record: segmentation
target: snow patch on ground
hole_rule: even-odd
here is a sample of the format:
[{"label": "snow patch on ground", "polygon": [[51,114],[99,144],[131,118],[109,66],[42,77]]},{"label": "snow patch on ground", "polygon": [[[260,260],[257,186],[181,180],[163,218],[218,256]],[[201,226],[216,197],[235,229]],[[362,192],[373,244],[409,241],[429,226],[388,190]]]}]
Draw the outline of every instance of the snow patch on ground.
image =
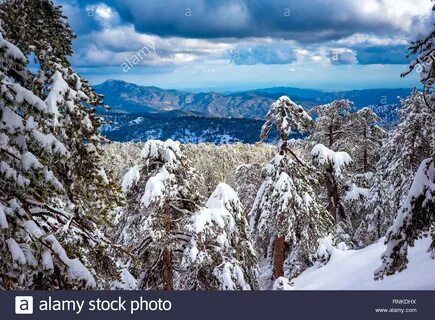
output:
[{"label": "snow patch on ground", "polygon": [[112,284],[112,289],[117,290],[137,290],[138,286],[137,280],[133,277],[126,267],[124,267],[121,271],[120,277],[120,281],[114,281],[113,286]]},{"label": "snow patch on ground", "polygon": [[385,250],[384,240],[383,238],[374,244],[359,250],[350,250],[344,251],[333,248],[328,263],[323,266],[317,264],[303,272],[301,275],[291,281],[293,290],[428,290],[435,290],[435,261],[431,259],[427,249],[431,241],[429,238],[422,239],[415,242],[415,246],[409,250],[409,263],[407,268],[403,271],[392,276],[387,276],[382,280],[374,281],[374,271],[378,268],[381,263],[381,255]]}]

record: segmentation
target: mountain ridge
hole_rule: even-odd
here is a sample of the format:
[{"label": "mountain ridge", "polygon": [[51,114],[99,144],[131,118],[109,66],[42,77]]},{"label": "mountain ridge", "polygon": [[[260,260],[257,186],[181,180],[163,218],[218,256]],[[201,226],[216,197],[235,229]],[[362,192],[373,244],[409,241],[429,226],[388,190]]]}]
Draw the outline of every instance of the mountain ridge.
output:
[{"label": "mountain ridge", "polygon": [[120,80],[109,79],[100,84],[94,86],[96,91],[105,96],[105,103],[111,107],[114,112],[121,113],[169,113],[191,116],[231,118],[264,119],[272,103],[282,95],[288,95],[292,100],[308,109],[316,105],[328,103],[336,99],[349,99],[355,102],[358,109],[369,105],[392,105],[400,103],[398,97],[407,97],[413,90],[409,88],[387,89],[365,89],[345,91],[328,91],[290,87],[280,87],[264,88],[227,93],[222,93],[214,91],[206,92],[192,92],[175,89],[164,89],[154,86],[143,86]]}]

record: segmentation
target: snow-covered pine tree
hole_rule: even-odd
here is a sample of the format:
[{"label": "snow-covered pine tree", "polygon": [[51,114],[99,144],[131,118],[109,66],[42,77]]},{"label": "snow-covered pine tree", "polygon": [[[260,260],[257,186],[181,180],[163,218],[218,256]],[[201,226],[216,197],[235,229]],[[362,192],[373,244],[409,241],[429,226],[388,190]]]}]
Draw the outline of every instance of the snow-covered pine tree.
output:
[{"label": "snow-covered pine tree", "polygon": [[382,144],[387,135],[386,131],[376,124],[381,120],[372,109],[366,107],[356,112],[349,115],[349,120],[345,124],[343,128],[343,137],[338,143],[339,148],[348,152],[351,156],[353,160],[353,171],[357,173],[365,173],[372,172],[375,168],[375,166],[380,157],[380,152]]},{"label": "snow-covered pine tree", "polygon": [[295,130],[302,133],[308,131],[309,128],[313,126],[313,120],[305,111],[302,106],[296,104],[286,96],[281,96],[276,102],[272,104],[271,108],[267,114],[266,121],[262,127],[260,138],[260,142],[264,142],[267,139],[272,128],[276,126],[279,136],[279,153],[283,155],[288,153],[292,154],[295,159],[302,164],[300,160],[288,146],[288,140],[292,130]]},{"label": "snow-covered pine tree", "polygon": [[353,160],[353,171],[366,173],[372,169],[379,158],[379,150],[382,143],[382,139],[386,137],[386,132],[376,124],[381,120],[370,108],[364,108],[356,112],[354,104],[348,100],[343,99],[336,100],[328,104],[315,107],[309,112],[317,116],[314,129],[311,136],[312,141],[323,144],[333,151],[344,151],[350,154]]},{"label": "snow-covered pine tree", "polygon": [[408,248],[414,245],[415,240],[425,237],[430,236],[432,241],[428,251],[433,259],[435,259],[435,155],[432,157],[424,160],[421,164],[415,176],[406,200],[402,205],[394,221],[392,226],[388,229],[385,242],[387,247],[382,256],[382,264],[375,272],[375,279],[381,279],[385,276],[391,275],[404,270],[407,266],[408,260],[407,256],[408,252]]},{"label": "snow-covered pine tree", "polygon": [[122,184],[127,198],[127,205],[123,210],[117,229],[119,242],[126,246],[133,255],[131,263],[132,273],[139,281],[139,287],[145,289],[187,289],[180,286],[187,271],[182,266],[183,253],[191,238],[191,219],[194,213],[197,212],[202,199],[196,189],[199,183],[199,177],[191,167],[189,162],[181,152],[179,143],[168,139],[166,142],[151,140],[146,142],[142,151],[142,163],[132,168],[125,176]]},{"label": "snow-covered pine tree", "polygon": [[310,114],[316,115],[317,118],[312,132],[311,139],[317,143],[320,143],[335,151],[339,150],[338,141],[345,135],[344,126],[349,120],[350,115],[355,107],[352,101],[345,99],[340,99],[327,104],[314,107],[310,110]]},{"label": "snow-covered pine tree", "polygon": [[[55,116],[53,125],[50,129],[57,138],[62,141],[70,152],[71,157],[67,163],[62,163],[58,166],[57,170],[65,186],[66,192],[66,197],[62,199],[65,203],[65,210],[75,212],[74,221],[82,226],[87,233],[93,234],[97,240],[99,232],[111,224],[114,208],[120,204],[123,197],[117,184],[110,174],[106,173],[102,160],[102,142],[106,140],[100,135],[99,131],[102,121],[95,113],[95,109],[89,107],[89,103],[98,103],[84,93],[90,88],[83,88],[81,78],[68,67],[62,67],[59,63],[49,81],[45,101]],[[95,243],[81,243],[88,246]]]},{"label": "snow-covered pine tree", "polygon": [[[418,55],[416,59],[412,61],[407,71],[401,74],[401,77],[405,77],[415,70],[420,75],[420,81],[424,87],[424,99],[427,106],[435,113],[435,60],[434,56],[435,48],[435,27],[425,38],[412,42],[409,48],[409,53],[408,57],[415,55]],[[435,3],[432,8],[432,15],[434,15],[435,9]]]},{"label": "snow-covered pine tree", "polygon": [[373,173],[368,173],[364,174],[351,174],[351,180],[347,182],[343,199],[344,210],[346,214],[348,225],[350,228],[347,233],[351,237],[351,241],[354,247],[358,247],[361,245],[355,239],[355,234],[362,222],[366,217],[367,214],[365,210],[365,206],[369,197],[369,191],[373,178]]},{"label": "snow-covered pine tree", "polygon": [[251,209],[253,204],[258,190],[261,184],[261,177],[262,165],[254,163],[250,164],[243,164],[237,167],[230,180],[228,183],[232,186],[237,193],[242,205],[245,210],[246,216]]},{"label": "snow-covered pine tree", "polygon": [[[66,21],[66,17],[63,15],[61,6],[57,6],[50,0],[4,0],[0,6],[0,16],[3,22],[3,27],[5,33],[17,47],[24,48],[23,53],[27,56],[35,50],[39,53],[48,50],[60,57],[67,57],[72,55],[73,51],[69,41],[76,37],[74,33]],[[38,48],[33,48],[29,47],[30,42]],[[51,21],[40,21],[42,19]]]},{"label": "snow-covered pine tree", "polygon": [[111,222],[113,210],[120,202],[122,195],[116,183],[103,167],[101,143],[104,139],[100,134],[99,129],[103,122],[95,113],[95,107],[102,104],[101,96],[95,93],[86,80],[73,71],[68,59],[72,52],[72,40],[76,37],[62,14],[61,7],[55,6],[51,0],[6,0],[0,6],[1,17],[5,20],[6,37],[28,55],[33,55],[40,68],[35,76],[23,76],[23,82],[38,96],[45,101],[53,116],[52,120],[42,125],[67,147],[70,155],[68,161],[58,161],[52,169],[63,185],[66,193],[57,200],[63,209],[74,214],[71,224],[76,224],[82,231],[73,237],[67,232],[63,236],[59,234],[59,240],[70,242],[70,251],[86,260],[87,264],[95,266],[99,275],[103,278],[110,278],[115,269],[106,266],[115,265],[107,251],[110,242],[102,233]]},{"label": "snow-covered pine tree", "polygon": [[49,121],[53,116],[47,105],[39,98],[20,84],[20,74],[28,74],[26,57],[17,47],[4,39],[0,29],[0,202],[0,288],[9,289],[59,289],[87,287],[96,287],[96,282],[90,271],[77,259],[70,259],[65,250],[57,239],[57,232],[67,225],[70,234],[80,231],[73,225],[69,225],[72,216],[59,208],[51,201],[54,195],[61,195],[64,191],[64,187],[52,169],[54,163],[68,157],[69,153],[65,146],[50,133],[44,131],[40,124]]},{"label": "snow-covered pine tree", "polygon": [[287,97],[283,96],[276,101],[272,106],[261,134],[261,140],[266,139],[272,127],[276,126],[280,135],[279,152],[263,169],[263,182],[258,192],[252,209],[249,215],[251,228],[259,255],[265,258],[265,263],[272,267],[273,271],[272,280],[276,279],[282,276],[295,277],[312,264],[317,245],[317,240],[327,235],[331,230],[331,220],[328,213],[319,202],[314,191],[317,184],[316,170],[308,164],[302,162],[288,146],[287,140],[292,130],[305,131],[313,124],[311,117],[307,114],[301,106],[297,105]]},{"label": "snow-covered pine tree", "polygon": [[182,287],[186,289],[203,290],[253,290],[258,289],[258,275],[256,254],[249,238],[248,224],[244,214],[242,206],[235,191],[228,185],[224,183],[220,183],[207,201],[206,206],[192,217],[192,237],[190,245],[185,252],[184,264],[188,274],[182,277]]},{"label": "snow-covered pine tree", "polygon": [[[407,198],[401,206],[392,226],[388,230],[386,235],[385,242],[387,247],[382,256],[382,264],[375,272],[375,279],[381,279],[387,275],[391,275],[406,268],[408,260],[407,256],[409,247],[414,245],[415,240],[428,236],[432,237],[432,241],[428,250],[430,253],[431,257],[435,259],[435,122],[433,119],[435,116],[435,96],[433,90],[433,86],[435,82],[435,64],[433,59],[435,55],[435,27],[428,37],[421,41],[416,42],[410,49],[412,54],[419,53],[419,57],[411,64],[409,72],[404,74],[405,75],[412,71],[419,62],[425,63],[420,73],[421,81],[425,85],[424,98],[424,103],[431,112],[432,116],[432,133],[427,137],[431,139],[431,156],[421,162],[413,181]],[[435,4],[432,9],[435,13]]]},{"label": "snow-covered pine tree", "polygon": [[[95,93],[87,81],[74,72],[68,60],[72,52],[72,41],[76,37],[62,14],[61,6],[55,6],[51,0],[6,0],[0,7],[1,16],[5,19],[5,27],[7,31],[7,38],[21,49],[25,55],[33,54],[40,68],[36,75],[32,79],[31,89],[41,98],[45,101],[55,116],[49,128],[57,138],[65,144],[71,153],[71,159],[65,168],[63,163],[61,170],[66,173],[66,185],[70,200],[85,202],[86,210],[92,214],[110,211],[116,203],[120,195],[114,184],[104,171],[101,162],[101,143],[105,139],[99,134],[99,129],[103,122],[102,118],[97,116],[94,107],[102,105],[102,96]],[[106,192],[94,192],[98,189]],[[15,21],[22,21],[18,25]]]},{"label": "snow-covered pine tree", "polygon": [[[352,246],[352,238],[363,217],[361,210],[363,203],[361,194],[356,195],[356,191],[365,191],[361,188],[366,186],[370,181],[374,167],[379,158],[380,150],[383,140],[387,135],[385,131],[376,124],[381,119],[369,108],[364,108],[356,112],[354,104],[348,100],[337,100],[331,103],[313,108],[311,112],[317,116],[315,129],[312,133],[310,140],[316,143],[320,142],[329,146],[330,154],[334,154],[334,151],[346,152],[352,159],[352,164],[349,168],[346,176],[335,177],[332,163],[325,162],[323,166],[323,184],[326,188],[327,202],[328,209],[336,220],[336,235],[343,241]],[[363,182],[363,185],[356,185],[356,180]],[[352,221],[359,224],[353,225]],[[352,198],[355,194],[356,198]]]},{"label": "snow-covered pine tree", "polygon": [[344,196],[346,189],[346,178],[343,172],[348,168],[352,161],[351,157],[345,152],[333,151],[322,144],[318,144],[313,147],[311,153],[314,161],[320,168],[322,174],[321,183],[326,191],[325,197],[328,210],[335,223],[336,230],[335,234],[339,239],[347,244],[351,244],[351,238],[348,232],[351,230],[350,217],[345,211],[344,200]]},{"label": "snow-covered pine tree", "polygon": [[422,92],[414,91],[412,95],[401,100],[402,107],[399,111],[400,123],[391,133],[381,149],[381,157],[376,166],[367,202],[362,209],[366,214],[355,234],[355,241],[361,246],[372,243],[384,236],[405,199],[412,183],[414,175],[422,161],[431,155],[432,129],[435,119],[433,114],[426,104]]}]

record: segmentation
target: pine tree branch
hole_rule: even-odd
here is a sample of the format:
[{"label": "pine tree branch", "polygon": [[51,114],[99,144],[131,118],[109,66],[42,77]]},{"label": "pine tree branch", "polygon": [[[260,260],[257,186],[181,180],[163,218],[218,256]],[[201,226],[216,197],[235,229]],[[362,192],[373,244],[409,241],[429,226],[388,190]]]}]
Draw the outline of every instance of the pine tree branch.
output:
[{"label": "pine tree branch", "polygon": [[14,158],[15,158],[15,159],[20,161],[21,159],[7,150],[3,148],[0,148],[1,151],[6,153],[8,155]]},{"label": "pine tree branch", "polygon": [[303,166],[305,166],[305,165],[297,156],[291,149],[286,146],[285,151],[288,151],[299,163],[300,164]]}]

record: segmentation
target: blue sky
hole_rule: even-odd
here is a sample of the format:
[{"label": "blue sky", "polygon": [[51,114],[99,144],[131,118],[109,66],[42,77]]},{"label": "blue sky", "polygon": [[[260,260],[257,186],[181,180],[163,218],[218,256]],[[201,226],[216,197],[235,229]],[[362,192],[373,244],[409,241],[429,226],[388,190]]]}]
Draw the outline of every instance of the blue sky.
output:
[{"label": "blue sky", "polygon": [[183,0],[162,0],[158,1],[130,0],[83,1],[79,0],[55,0],[62,6],[70,24],[78,36],[74,43],[75,54],[72,58],[73,66],[93,83],[99,83],[107,79],[119,79],[145,85],[153,85],[165,88],[193,89],[236,90],[278,86],[288,86],[329,90],[342,90],[372,88],[412,87],[418,85],[418,75],[414,74],[404,79],[400,79],[400,73],[406,69],[409,60],[406,56],[409,41],[415,40],[428,32],[434,22],[430,0],[314,0],[309,1],[293,0]]}]

